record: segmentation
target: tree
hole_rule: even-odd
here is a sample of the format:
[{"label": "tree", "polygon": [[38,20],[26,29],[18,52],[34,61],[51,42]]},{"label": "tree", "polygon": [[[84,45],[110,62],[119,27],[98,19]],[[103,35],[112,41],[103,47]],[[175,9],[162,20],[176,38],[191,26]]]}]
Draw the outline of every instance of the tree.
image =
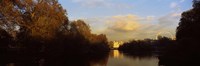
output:
[{"label": "tree", "polygon": [[[40,65],[38,63],[41,58],[41,51],[44,52],[44,43],[47,44],[51,43],[47,41],[49,41],[52,40],[57,37],[57,33],[61,32],[65,26],[66,25],[68,25],[68,19],[66,13],[66,12],[58,2],[57,0],[0,0],[0,28],[3,28],[3,30],[0,30],[1,34],[3,37],[8,35],[8,37],[10,36],[13,38],[17,38],[16,42],[12,42],[15,44],[20,44],[20,47],[14,48],[20,50],[15,50],[9,51],[10,54],[10,52],[14,53],[10,56],[20,58],[20,59],[13,60],[14,58],[12,60],[16,62],[16,65],[14,66],[36,66]],[[12,48],[6,48],[10,50]],[[51,48],[47,48],[45,50],[49,49]],[[6,39],[8,39],[7,36]],[[4,51],[5,49],[5,48],[3,49]]]},{"label": "tree", "polygon": [[76,20],[78,21],[73,21],[70,25],[71,28],[70,31],[72,34],[80,36],[84,38],[92,44],[95,43],[107,43],[107,39],[106,35],[102,34],[99,35],[93,34],[91,32],[90,26],[86,24],[83,20]]},{"label": "tree", "polygon": [[88,25],[82,20],[76,20],[78,21],[73,21],[70,25],[71,28],[70,31],[75,34],[82,36],[86,36],[86,38],[90,37],[91,35],[91,31],[89,25]]},{"label": "tree", "polygon": [[55,37],[56,32],[60,29],[61,25],[67,22],[68,22],[67,15],[66,17],[66,12],[61,6],[58,2],[57,0],[2,0],[1,4],[0,5],[0,25],[6,28],[6,30],[10,32],[15,31],[16,31],[16,27],[20,29],[25,29],[29,31],[28,35],[31,35],[29,36],[45,39],[50,39],[54,37]]},{"label": "tree", "polygon": [[200,1],[198,0],[194,0],[193,3],[193,9],[190,10],[182,13],[182,18],[180,20],[179,26],[177,27],[177,31],[176,36],[177,40],[183,39],[185,38],[189,38],[198,39],[200,36],[200,31],[199,33],[200,25],[200,21],[199,23],[200,19]]},{"label": "tree", "polygon": [[[0,46],[6,46],[9,51],[6,53],[12,53],[8,56],[12,57],[10,62],[14,62],[15,66],[40,66],[39,62],[41,59],[45,59],[44,65],[49,66],[62,66],[65,59],[67,59],[67,55],[73,54],[74,55],[88,54],[94,49],[94,53],[99,51],[96,50],[103,50],[102,52],[106,49],[107,51],[106,42],[107,44],[107,39],[105,35],[101,34],[101,35],[92,34],[89,25],[87,25],[84,21],[80,20],[75,21],[69,24],[68,18],[66,14],[66,12],[58,2],[58,0],[0,0],[0,43],[4,43],[6,45],[0,44]],[[12,44],[17,44],[17,48],[6,44],[11,41],[10,40],[16,38],[14,39],[17,39],[12,42]],[[1,49],[2,50],[6,49],[5,48]],[[1,55],[3,54],[2,52]]]},{"label": "tree", "polygon": [[200,8],[200,0],[193,0],[193,7],[196,8]]},{"label": "tree", "polygon": [[166,66],[187,66],[196,65],[200,65],[198,61],[194,61],[197,60],[198,60],[200,55],[199,49],[200,45],[199,46],[200,30],[199,32],[200,26],[200,0],[193,0],[193,8],[190,10],[182,13],[182,14],[179,25],[177,28],[176,36],[177,40],[176,39],[177,43],[170,47],[168,47],[168,51],[162,56],[160,58],[159,64],[164,64]]}]

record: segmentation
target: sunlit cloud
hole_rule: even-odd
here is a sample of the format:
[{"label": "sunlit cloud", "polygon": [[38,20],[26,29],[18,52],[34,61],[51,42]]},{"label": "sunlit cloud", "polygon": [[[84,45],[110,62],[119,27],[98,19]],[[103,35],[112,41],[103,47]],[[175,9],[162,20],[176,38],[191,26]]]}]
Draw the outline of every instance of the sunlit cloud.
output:
[{"label": "sunlit cloud", "polygon": [[[155,39],[157,35],[161,33],[161,35],[163,35],[162,33],[172,33],[169,35],[171,35],[175,36],[176,28],[178,25],[181,15],[182,12],[191,8],[192,2],[193,1],[183,0],[151,0],[153,1],[145,0],[66,0],[62,0],[67,2],[69,7],[68,6],[69,17],[73,17],[73,20],[75,19],[82,19],[88,24],[89,24],[92,31],[92,33],[97,34],[102,34],[100,33],[106,34],[107,38],[108,36],[109,41],[117,40],[121,40],[125,41],[133,39],[141,39],[150,38]],[[153,4],[157,4],[156,6]],[[72,20],[72,19],[68,19],[71,20]],[[167,36],[170,37],[172,36]]]},{"label": "sunlit cloud", "polygon": [[[101,18],[96,18],[86,19],[87,23],[90,23],[90,25],[92,29],[93,33],[97,33],[98,34],[102,33],[107,35],[108,39],[112,41],[115,40],[120,40],[127,41],[133,39],[142,39],[149,38],[156,39],[157,34],[162,32],[163,33],[168,32],[172,33],[174,37],[175,35],[175,29],[179,21],[177,20],[180,18],[180,14],[178,13],[169,13],[169,14],[159,17],[151,16],[141,17],[133,14],[123,15],[119,15]],[[164,35],[170,37],[171,37],[171,34],[169,35]],[[98,27],[99,25],[99,29]],[[101,30],[100,28],[101,26]]]},{"label": "sunlit cloud", "polygon": [[137,30],[140,26],[139,22],[138,24],[139,17],[138,17],[134,15],[128,15],[124,16],[118,15],[120,16],[114,16],[109,20],[107,20],[108,24],[109,24],[108,29],[111,29],[117,31],[132,31]]}]

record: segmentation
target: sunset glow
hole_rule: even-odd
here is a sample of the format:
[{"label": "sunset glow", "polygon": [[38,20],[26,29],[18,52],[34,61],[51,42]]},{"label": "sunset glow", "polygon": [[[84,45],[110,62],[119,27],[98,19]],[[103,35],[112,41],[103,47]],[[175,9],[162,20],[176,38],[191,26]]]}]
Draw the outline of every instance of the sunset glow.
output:
[{"label": "sunset glow", "polygon": [[119,41],[113,41],[113,48],[120,48],[118,47],[124,43],[125,42]]},{"label": "sunset glow", "polygon": [[119,47],[119,44],[118,43],[114,43],[114,46],[112,47],[117,48]]},{"label": "sunset glow", "polygon": [[198,52],[200,45],[200,30],[200,0],[0,0],[0,59],[1,61],[0,66],[196,66],[200,65],[198,60],[200,59],[200,52]]},{"label": "sunset glow", "polygon": [[[157,33],[162,32],[170,32],[174,37],[175,35],[175,30],[178,25],[179,20],[181,16],[181,13],[186,10],[191,9],[192,5],[192,4],[191,0],[59,0],[59,1],[67,11],[68,12],[69,20],[83,19],[81,20],[83,20],[90,25],[93,33],[100,34],[102,33],[107,35],[109,41],[119,40],[126,41],[130,40],[131,39],[139,39],[150,38],[155,39]],[[116,48],[119,45],[115,45]]]}]

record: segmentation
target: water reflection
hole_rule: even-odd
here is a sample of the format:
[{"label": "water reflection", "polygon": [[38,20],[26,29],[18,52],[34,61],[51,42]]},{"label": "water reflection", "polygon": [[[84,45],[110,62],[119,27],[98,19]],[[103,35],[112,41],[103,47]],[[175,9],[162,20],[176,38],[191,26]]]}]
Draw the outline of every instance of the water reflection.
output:
[{"label": "water reflection", "polygon": [[[72,55],[66,56],[58,60],[55,60],[55,59],[50,62],[46,60],[43,61],[45,61],[44,65],[40,64],[39,66],[158,66],[158,59],[156,57],[148,56],[144,56],[146,57],[142,56],[143,57],[138,56],[129,56],[125,54],[121,53],[117,50],[113,50],[109,53],[102,54],[97,54],[93,55],[95,54],[85,55]],[[15,63],[10,63],[12,64],[8,64],[5,66],[18,66],[20,65],[15,65]]]},{"label": "water reflection", "polygon": [[113,50],[110,52],[110,56],[114,58],[123,58],[123,54],[122,54],[117,50]]},{"label": "water reflection", "polygon": [[129,56],[125,55],[122,53],[121,53],[117,50],[112,50],[110,53],[109,58],[107,59],[102,60],[106,63],[102,64],[100,61],[98,65],[98,62],[95,62],[97,63],[90,66],[158,66],[158,61],[159,61],[156,57],[148,56],[144,57],[143,55],[142,57],[136,56]]}]

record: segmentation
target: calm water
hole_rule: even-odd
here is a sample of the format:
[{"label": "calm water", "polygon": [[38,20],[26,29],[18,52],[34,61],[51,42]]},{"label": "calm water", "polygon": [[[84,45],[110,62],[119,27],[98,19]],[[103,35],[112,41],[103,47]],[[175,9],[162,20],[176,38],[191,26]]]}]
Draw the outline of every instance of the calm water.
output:
[{"label": "calm water", "polygon": [[158,62],[159,62],[158,58],[154,57],[141,57],[127,56],[122,53],[121,53],[117,50],[112,50],[107,58],[97,61],[91,61],[90,64],[92,66],[158,66]]},{"label": "calm water", "polygon": [[[110,53],[105,55],[101,57],[101,56],[97,54],[98,55],[92,55],[88,57],[79,56],[71,57],[67,57],[67,58],[64,63],[66,64],[64,65],[63,65],[61,63],[58,62],[58,65],[53,65],[51,63],[47,63],[53,66],[152,66],[158,66],[158,62],[159,62],[158,58],[150,56],[146,57],[146,56],[141,57],[131,56],[123,55],[125,54],[121,53],[117,50],[112,50]],[[5,66],[23,66],[21,65],[15,65],[15,63],[10,63]],[[39,66],[44,66],[40,64]],[[21,62],[24,63],[26,62]],[[56,59],[55,61],[57,61]],[[26,64],[25,66],[27,66]],[[48,64],[47,66],[49,66]],[[92,57],[93,56],[95,57]],[[59,64],[60,64],[62,65],[60,65]]]}]

